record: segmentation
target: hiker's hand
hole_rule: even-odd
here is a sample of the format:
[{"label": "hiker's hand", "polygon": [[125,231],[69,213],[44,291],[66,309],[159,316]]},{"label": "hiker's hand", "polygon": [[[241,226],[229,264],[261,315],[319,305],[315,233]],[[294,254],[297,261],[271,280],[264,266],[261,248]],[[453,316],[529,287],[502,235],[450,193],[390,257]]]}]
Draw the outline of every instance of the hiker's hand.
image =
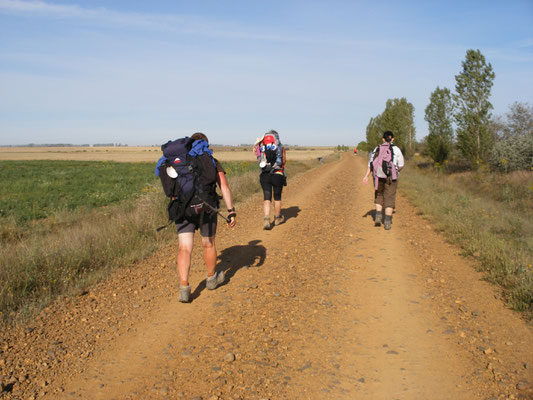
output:
[{"label": "hiker's hand", "polygon": [[236,225],[236,214],[237,213],[233,212],[228,215],[229,223],[228,221],[228,226],[232,228]]},{"label": "hiker's hand", "polygon": [[366,185],[368,182],[368,176],[365,176],[362,181],[363,185]]}]

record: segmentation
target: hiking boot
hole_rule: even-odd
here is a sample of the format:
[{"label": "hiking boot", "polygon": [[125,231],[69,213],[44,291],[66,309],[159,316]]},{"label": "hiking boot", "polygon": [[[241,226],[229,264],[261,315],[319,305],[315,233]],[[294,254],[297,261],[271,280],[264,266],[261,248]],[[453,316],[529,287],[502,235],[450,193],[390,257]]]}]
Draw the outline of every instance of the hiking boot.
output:
[{"label": "hiking boot", "polygon": [[263,228],[265,230],[270,230],[271,228],[270,218],[268,217],[264,217],[264,221]]},{"label": "hiking boot", "polygon": [[180,285],[179,290],[179,302],[187,303],[190,301],[189,300],[191,289],[190,285],[186,286],[184,286]]},{"label": "hiking boot", "polygon": [[375,217],[375,226],[377,227],[381,226],[382,218],[382,213],[381,211],[377,212],[376,210]]},{"label": "hiking boot", "polygon": [[215,273],[215,275],[211,277],[207,277],[206,282],[206,287],[208,290],[212,290],[216,289],[219,285],[223,283],[225,279],[224,271],[220,271]]},{"label": "hiking boot", "polygon": [[385,215],[384,222],[384,226],[385,230],[390,230],[391,228],[392,220],[392,216]]},{"label": "hiking boot", "polygon": [[274,218],[274,225],[277,226],[284,222],[285,219],[283,215],[279,214],[281,215],[275,215]]}]

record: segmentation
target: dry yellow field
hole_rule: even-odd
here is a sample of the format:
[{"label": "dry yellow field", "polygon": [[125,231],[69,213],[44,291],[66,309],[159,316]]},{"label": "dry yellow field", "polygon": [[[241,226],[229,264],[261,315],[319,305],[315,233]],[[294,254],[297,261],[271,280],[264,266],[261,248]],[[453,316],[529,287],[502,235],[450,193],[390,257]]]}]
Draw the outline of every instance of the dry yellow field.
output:
[{"label": "dry yellow field", "polygon": [[[103,161],[132,162],[156,162],[161,155],[160,147],[152,147],[0,147],[0,160],[54,160]],[[255,157],[251,149],[224,147],[219,148],[215,147],[214,152],[215,157],[221,161],[255,161]],[[302,150],[287,150],[287,160],[307,160],[319,157],[324,157],[334,152],[334,149],[327,147],[318,147]]]}]

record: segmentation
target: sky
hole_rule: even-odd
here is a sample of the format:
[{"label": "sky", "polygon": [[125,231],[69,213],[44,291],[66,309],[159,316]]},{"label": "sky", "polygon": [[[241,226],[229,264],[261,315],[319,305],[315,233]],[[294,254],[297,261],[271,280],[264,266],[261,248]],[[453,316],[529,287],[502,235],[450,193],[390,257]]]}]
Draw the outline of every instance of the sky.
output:
[{"label": "sky", "polygon": [[254,143],[255,138],[273,128],[279,132],[283,143],[295,145],[353,145],[364,140],[368,120],[383,112],[387,99],[404,97],[415,106],[416,139],[421,140],[428,132],[423,113],[436,86],[454,89],[467,49],[479,49],[496,72],[491,99],[494,115],[504,115],[515,101],[533,104],[533,0],[482,1],[478,0],[415,1],[281,0],[213,1],[155,0],[73,0],[0,0],[0,145],[59,143],[85,144],[118,143],[133,145],[156,145],[200,131],[208,136],[211,143],[228,144]]}]

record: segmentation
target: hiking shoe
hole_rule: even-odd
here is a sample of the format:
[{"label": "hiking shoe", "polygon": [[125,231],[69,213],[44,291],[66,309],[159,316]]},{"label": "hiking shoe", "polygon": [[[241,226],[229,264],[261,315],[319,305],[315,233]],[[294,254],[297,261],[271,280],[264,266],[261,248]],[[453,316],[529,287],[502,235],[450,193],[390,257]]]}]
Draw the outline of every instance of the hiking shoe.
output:
[{"label": "hiking shoe", "polygon": [[384,219],[384,226],[385,230],[389,230],[391,229],[392,217],[393,216],[388,216],[386,215]]},{"label": "hiking shoe", "polygon": [[379,212],[376,211],[375,216],[375,226],[377,227],[381,226],[382,218],[382,213],[381,211]]},{"label": "hiking shoe", "polygon": [[189,300],[191,289],[190,285],[186,286],[184,286],[180,285],[179,290],[179,302],[187,303]]},{"label": "hiking shoe", "polygon": [[268,217],[264,217],[264,221],[263,228],[265,230],[270,230],[271,228],[270,218]]},{"label": "hiking shoe", "polygon": [[285,219],[283,215],[279,214],[281,215],[275,215],[274,218],[274,224],[275,226],[279,225],[284,222]]},{"label": "hiking shoe", "polygon": [[206,287],[208,290],[212,290],[216,289],[219,285],[223,283],[225,279],[224,271],[220,271],[215,273],[215,275],[211,277],[207,277],[206,282]]}]

